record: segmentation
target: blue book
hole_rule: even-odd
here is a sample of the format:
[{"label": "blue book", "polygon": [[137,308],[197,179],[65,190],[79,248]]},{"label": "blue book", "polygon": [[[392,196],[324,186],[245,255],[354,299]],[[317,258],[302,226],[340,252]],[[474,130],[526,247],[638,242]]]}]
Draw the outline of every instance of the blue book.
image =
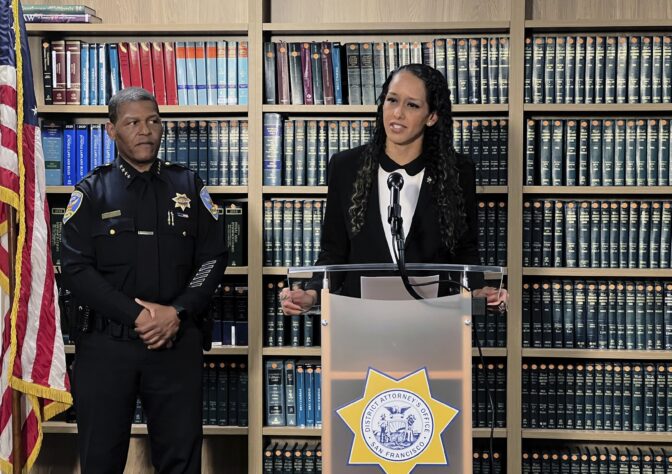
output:
[{"label": "blue book", "polygon": [[332,52],[331,56],[333,69],[334,84],[334,89],[335,105],[343,105],[342,76],[341,58],[342,52],[342,45],[338,42],[334,42],[332,45]]},{"label": "blue book", "polygon": [[219,123],[215,120],[208,121],[208,160],[207,164],[208,168],[207,175],[208,176],[207,185],[212,186],[217,186],[219,182]]},{"label": "blue book", "polygon": [[87,175],[89,171],[89,126],[85,124],[75,124],[76,136],[76,148],[75,152],[76,166],[76,170],[75,179],[77,183]]},{"label": "blue book", "polygon": [[176,145],[177,135],[176,137],[177,127],[177,123],[174,121],[167,121],[165,124],[164,141],[165,139],[165,160],[168,162],[176,162],[176,154],[177,152]]},{"label": "blue book", "polygon": [[268,113],[264,115],[263,133],[264,137],[263,148],[263,185],[272,186],[278,186],[282,185],[282,151],[283,129],[283,120],[281,114],[272,113]]},{"label": "blue book", "polygon": [[195,53],[196,83],[195,81],[196,89],[196,98],[197,102],[193,105],[208,105],[208,90],[206,64],[206,50],[204,41],[197,41],[195,44]]},{"label": "blue book", "polygon": [[186,48],[186,42],[176,42],[176,70],[177,82],[178,104],[181,105],[188,105],[187,88],[187,71]]},{"label": "blue book", "polygon": [[110,97],[115,95],[121,88],[121,81],[119,63],[118,50],[118,46],[115,42],[111,44],[108,44],[109,72],[110,88]]},{"label": "blue book", "polygon": [[80,47],[80,70],[81,90],[80,105],[90,105],[90,89],[89,48],[89,44],[85,42],[81,42]]},{"label": "blue book", "polygon": [[188,122],[184,121],[179,121],[177,126],[176,143],[176,155],[175,162],[180,165],[185,167],[189,167],[189,133]]},{"label": "blue book", "polygon": [[228,101],[227,78],[227,41],[217,41],[217,105],[227,105]]},{"label": "blue book", "polygon": [[41,127],[42,137],[42,144],[45,162],[45,182],[47,186],[59,186],[63,184],[63,150],[64,139],[63,126],[56,123],[43,123]]},{"label": "blue book", "polygon": [[229,41],[227,47],[227,101],[228,105],[235,105],[238,103],[237,88],[238,71],[237,70],[238,46],[238,42],[234,41]]},{"label": "blue book", "polygon": [[91,43],[89,46],[89,58],[88,62],[89,66],[89,105],[97,105],[98,103],[98,51],[97,43]]},{"label": "blue book", "polygon": [[314,383],[315,379],[314,374],[314,367],[309,364],[305,364],[305,380],[304,387],[306,398],[306,426],[310,428],[315,427],[315,406],[314,402],[315,398],[315,387]]},{"label": "blue book", "polygon": [[322,422],[321,399],[321,366],[316,364],[314,378],[315,376],[315,425],[318,429],[322,427]]},{"label": "blue book", "polygon": [[105,164],[110,163],[114,161],[116,157],[116,145],[114,141],[109,136],[106,132],[102,132],[103,154],[103,163]]},{"label": "blue book", "polygon": [[296,417],[297,421],[296,425],[299,427],[306,427],[305,383],[305,368],[303,364],[299,363],[296,367]]},{"label": "blue book", "polygon": [[223,119],[219,124],[219,137],[218,141],[219,151],[219,163],[217,175],[218,179],[217,185],[222,186],[228,186],[229,184],[229,121]]},{"label": "blue book", "polygon": [[207,105],[217,105],[217,86],[218,82],[217,77],[217,43],[214,41],[208,41],[205,45],[206,79],[207,87]]},{"label": "blue book", "polygon": [[[186,78],[186,101],[184,105],[198,105],[196,84],[197,86],[196,60],[196,43],[192,41],[193,42],[186,42],[185,50]],[[179,105],[183,105],[181,101]]]},{"label": "blue book", "polygon": [[248,41],[241,41],[238,45],[237,65],[238,69],[237,84],[238,105],[247,105],[249,100],[249,93],[248,88],[249,84],[248,73]]},{"label": "blue book", "polygon": [[107,44],[101,43],[98,46],[98,105],[107,105],[109,98],[108,69],[106,49]]},{"label": "blue book", "polygon": [[92,124],[90,127],[90,137],[89,141],[90,149],[89,153],[90,159],[90,169],[92,170],[99,166],[103,165],[103,150],[102,139],[103,131],[102,133],[103,124]]}]

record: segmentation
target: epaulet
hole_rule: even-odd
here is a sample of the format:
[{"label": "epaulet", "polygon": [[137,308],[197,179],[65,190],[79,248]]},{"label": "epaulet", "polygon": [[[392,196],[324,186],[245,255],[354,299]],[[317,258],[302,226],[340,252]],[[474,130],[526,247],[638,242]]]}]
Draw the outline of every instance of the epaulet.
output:
[{"label": "epaulet", "polygon": [[101,172],[112,167],[113,163],[111,161],[110,163],[106,163],[98,166],[93,169],[90,173],[91,174],[96,174]]},{"label": "epaulet", "polygon": [[191,169],[181,164],[173,162],[164,161],[163,164],[166,168],[170,169],[181,170],[189,170]]}]

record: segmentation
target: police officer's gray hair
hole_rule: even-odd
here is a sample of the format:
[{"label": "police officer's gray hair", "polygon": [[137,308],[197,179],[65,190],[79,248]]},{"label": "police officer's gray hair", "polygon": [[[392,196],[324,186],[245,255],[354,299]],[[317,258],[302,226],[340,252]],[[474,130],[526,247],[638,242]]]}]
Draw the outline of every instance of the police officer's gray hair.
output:
[{"label": "police officer's gray hair", "polygon": [[108,114],[110,122],[116,123],[118,116],[118,109],[121,104],[130,102],[147,101],[152,102],[158,111],[158,104],[154,95],[149,92],[145,89],[137,87],[130,87],[121,90],[114,95],[110,100],[108,106]]}]

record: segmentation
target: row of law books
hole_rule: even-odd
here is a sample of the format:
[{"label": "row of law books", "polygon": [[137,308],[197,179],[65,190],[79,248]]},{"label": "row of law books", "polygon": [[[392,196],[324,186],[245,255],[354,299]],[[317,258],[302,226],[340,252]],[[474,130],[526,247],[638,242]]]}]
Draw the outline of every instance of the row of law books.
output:
[{"label": "row of law books", "polygon": [[265,42],[264,47],[264,74],[265,104],[343,105],[375,105],[386,79],[398,67],[409,64],[426,64],[439,70],[446,78],[453,104],[508,104],[509,57],[509,38],[496,36],[438,38],[430,41],[370,42],[345,43],[335,42]]},{"label": "row of law books", "polygon": [[528,120],[526,128],[525,185],[564,186],[665,186],[672,184],[672,168],[670,164],[670,129],[671,123],[669,118],[612,118],[594,119],[558,119]]},{"label": "row of law books", "polygon": [[244,186],[248,184],[249,140],[248,121],[235,119],[210,119],[206,120],[196,120],[164,121],[164,132],[161,146],[158,153],[159,158],[187,167],[198,173],[205,184],[212,186]]},{"label": "row of law books", "polygon": [[453,119],[453,145],[456,151],[470,156],[476,166],[476,186],[501,185],[507,185],[508,161],[508,121],[495,119],[491,120],[481,119]]},{"label": "row of law books", "polygon": [[142,87],[154,94],[159,105],[245,105],[249,102],[248,59],[248,41],[209,41],[92,43],[71,39],[49,40],[45,38],[42,42],[42,60],[44,103],[48,105],[106,105],[111,97],[121,89],[129,87]]},{"label": "row of law books", "polygon": [[285,199],[275,198],[264,201],[264,222],[263,226],[264,244],[264,266],[309,266],[315,262],[319,254],[321,246],[321,230],[326,204],[326,199]]},{"label": "row of law books", "polygon": [[[230,186],[247,185],[249,157],[248,153],[249,137],[247,120],[207,120],[165,121],[162,142],[157,156],[161,159],[187,167],[197,172],[206,185],[215,186]],[[116,147],[114,141],[107,135],[104,124],[72,124],[44,121],[42,125],[42,142],[45,158],[46,182],[47,186],[75,185],[91,171],[98,166],[112,162],[116,156]]]},{"label": "row of law books", "polygon": [[672,221],[672,201],[616,200],[587,200],[583,201],[543,199],[523,202],[523,266],[540,267],[616,268],[670,268],[672,261],[670,249]]},{"label": "row of law books", "polygon": [[614,35],[596,35],[588,34],[570,35],[533,35],[525,40],[525,69],[524,100],[528,103],[584,103],[588,104],[667,103],[672,102],[672,37],[654,33],[647,35],[623,33]]},{"label": "row of law books", "polygon": [[474,447],[472,458],[472,470],[473,474],[491,474],[504,472],[505,461],[502,451],[496,448],[492,452],[488,449]]},{"label": "row of law books", "polygon": [[248,401],[249,379],[246,361],[208,358],[203,364],[203,373],[202,382],[203,400],[202,409],[203,425],[234,426],[248,426],[249,416]]},{"label": "row of law books", "polygon": [[495,266],[506,266],[507,258],[507,203],[504,201],[478,201],[477,206],[478,230],[478,249],[482,265]]},{"label": "row of law books", "polygon": [[521,420],[523,428],[621,431],[672,432],[672,369],[672,364],[661,362],[592,361],[586,363],[573,361],[553,363],[529,361],[522,365],[522,405]]},{"label": "row of law books", "polygon": [[267,426],[293,426],[305,428],[318,428],[322,426],[321,398],[321,362],[317,360],[267,359],[264,366],[265,417]]},{"label": "row of law books", "polygon": [[271,439],[264,450],[262,474],[314,474],[322,472],[322,449],[320,440],[310,439],[306,440],[302,439],[297,440]]},{"label": "row of law books", "polygon": [[232,282],[219,285],[211,299],[208,309],[208,318],[212,320],[212,346],[248,346],[248,287],[243,282]]},{"label": "row of law books", "polygon": [[528,449],[524,448],[522,454],[522,474],[564,472],[579,473],[614,473],[643,474],[653,473],[658,474],[672,474],[672,451],[667,447],[611,446],[607,447],[589,446],[555,446]]},{"label": "row of law books", "polygon": [[369,143],[375,123],[372,119],[314,120],[298,118],[285,119],[280,113],[266,113],[264,119],[263,184],[271,186],[327,186],[328,162],[335,153]]},{"label": "row of law books", "polygon": [[522,340],[523,347],[628,350],[672,350],[672,281],[555,279],[523,283]]},{"label": "row of law books", "polygon": [[309,311],[296,315],[288,316],[283,313],[281,301],[279,295],[287,285],[285,279],[271,281],[266,281],[264,288],[264,347],[280,347],[284,346],[297,347],[311,347],[320,345],[319,312]]},{"label": "row of law books", "polygon": [[55,5],[33,4],[26,4],[22,6],[24,22],[29,23],[101,23],[102,19],[96,15],[96,11],[88,6],[82,5]]},{"label": "row of law books", "polygon": [[487,348],[506,347],[507,339],[507,313],[499,311],[486,311],[485,314],[476,314],[472,315],[472,347],[478,347],[477,338],[481,346]]},{"label": "row of law books", "polygon": [[[488,358],[489,362],[484,366],[481,362],[472,364],[472,427],[479,428],[491,427],[493,423],[495,428],[506,428],[506,366],[504,361],[498,362],[492,362]],[[489,396],[492,397],[493,407],[489,402]]]}]

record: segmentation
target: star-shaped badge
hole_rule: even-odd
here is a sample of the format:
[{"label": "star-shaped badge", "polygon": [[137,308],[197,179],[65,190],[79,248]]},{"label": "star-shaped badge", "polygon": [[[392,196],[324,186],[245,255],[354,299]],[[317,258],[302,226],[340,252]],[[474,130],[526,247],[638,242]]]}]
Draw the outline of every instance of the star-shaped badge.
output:
[{"label": "star-shaped badge", "polygon": [[176,193],[176,196],[172,199],[175,203],[175,208],[178,208],[184,211],[188,208],[190,208],[190,198],[188,198],[186,194],[178,193]]},{"label": "star-shaped badge", "polygon": [[354,433],[354,438],[348,463],[354,465],[379,465],[386,474],[408,474],[418,465],[447,465],[448,462],[441,439],[441,434],[455,418],[460,411],[431,397],[427,371],[423,368],[398,380],[374,369],[369,369],[363,397],[338,410],[337,413]]}]

